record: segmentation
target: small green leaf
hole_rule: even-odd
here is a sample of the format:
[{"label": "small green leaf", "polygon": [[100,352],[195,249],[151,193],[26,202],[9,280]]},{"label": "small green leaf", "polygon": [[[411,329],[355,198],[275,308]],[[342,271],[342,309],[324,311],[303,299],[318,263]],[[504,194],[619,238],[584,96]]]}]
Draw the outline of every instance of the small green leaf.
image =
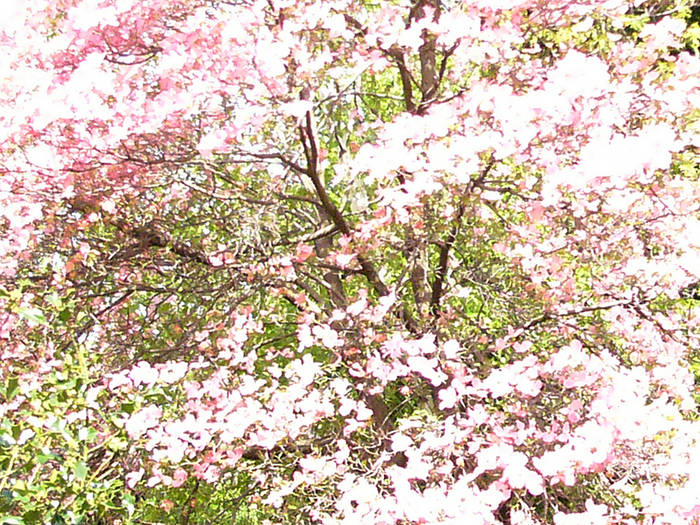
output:
[{"label": "small green leaf", "polygon": [[18,378],[14,377],[8,379],[7,382],[5,395],[7,400],[10,401],[13,399],[17,392],[18,386]]},{"label": "small green leaf", "polygon": [[62,302],[61,299],[56,292],[54,292],[47,296],[47,300],[54,308],[58,309],[62,306]]},{"label": "small green leaf", "polygon": [[69,321],[71,317],[71,313],[70,309],[66,308],[60,312],[58,317],[60,321],[65,322]]},{"label": "small green leaf", "polygon": [[37,460],[40,464],[44,464],[49,461],[54,460],[60,460],[61,458],[60,456],[54,453],[50,453],[46,454],[39,454],[36,456]]},{"label": "small green leaf", "polygon": [[47,321],[43,313],[40,309],[36,308],[21,308],[18,312],[19,315],[34,325],[47,324]]},{"label": "small green leaf", "polygon": [[82,481],[86,479],[88,471],[87,466],[84,462],[78,462],[75,467],[74,472],[77,479]]},{"label": "small green leaf", "polygon": [[118,438],[114,438],[107,442],[107,447],[113,451],[117,451],[126,449],[128,445],[128,441]]},{"label": "small green leaf", "polygon": [[136,501],[134,496],[130,493],[126,493],[123,498],[124,507],[127,509],[128,513],[130,516],[134,513],[135,509],[135,505]]},{"label": "small green leaf", "polygon": [[23,519],[22,523],[26,523],[30,524],[37,523],[41,523],[42,516],[40,512],[36,510],[32,510],[27,512],[23,515]]}]

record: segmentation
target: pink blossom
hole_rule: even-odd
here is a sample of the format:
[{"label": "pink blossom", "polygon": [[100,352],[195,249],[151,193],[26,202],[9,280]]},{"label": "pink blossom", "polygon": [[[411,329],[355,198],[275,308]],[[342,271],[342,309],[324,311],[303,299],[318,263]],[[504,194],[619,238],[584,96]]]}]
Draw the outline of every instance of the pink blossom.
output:
[{"label": "pink blossom", "polygon": [[188,364],[184,362],[174,362],[172,361],[160,367],[160,372],[159,379],[164,382],[169,384],[180,380],[186,375],[188,368]]},{"label": "pink blossom", "polygon": [[417,372],[430,381],[433,386],[438,386],[444,383],[448,376],[438,369],[438,362],[436,358],[430,359],[420,356],[412,356],[407,359],[407,364],[412,370]]},{"label": "pink blossom", "polygon": [[322,345],[328,348],[335,348],[341,344],[342,342],[337,333],[337,332],[328,326],[324,325],[318,325],[313,327],[313,333],[316,338],[320,339]]},{"label": "pink blossom", "polygon": [[148,386],[156,382],[158,378],[158,371],[145,361],[141,361],[134,367],[130,370],[129,375],[133,382],[134,386],[138,387],[141,384]]},{"label": "pink blossom", "polygon": [[158,424],[162,414],[162,409],[155,405],[149,405],[134,413],[128,418],[125,424],[125,428],[127,432],[132,438],[137,439],[149,429],[154,427]]},{"label": "pink blossom", "polygon": [[313,247],[307,244],[298,244],[296,251],[295,262],[301,263],[313,255]]},{"label": "pink blossom", "polygon": [[452,387],[440,389],[438,396],[440,400],[439,407],[442,411],[447,408],[451,408],[455,406],[458,400],[457,391]]},{"label": "pink blossom", "polygon": [[126,481],[126,485],[131,489],[133,489],[137,483],[141,480],[145,472],[143,468],[142,468],[137,471],[133,471],[128,473],[125,477]]},{"label": "pink blossom", "polygon": [[175,470],[172,477],[173,481],[172,486],[176,488],[183,485],[187,479],[188,475],[186,471],[181,468]]}]

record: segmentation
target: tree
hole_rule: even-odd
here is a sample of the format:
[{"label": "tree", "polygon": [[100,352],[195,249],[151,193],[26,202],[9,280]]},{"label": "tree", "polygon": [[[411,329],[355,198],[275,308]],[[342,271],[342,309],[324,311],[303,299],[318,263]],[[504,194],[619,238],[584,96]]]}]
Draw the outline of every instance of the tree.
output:
[{"label": "tree", "polygon": [[0,509],[6,523],[511,523],[698,523],[698,300],[687,292],[700,280],[698,148],[698,12],[686,0],[414,1],[378,2],[259,0],[34,0],[9,6],[1,28],[3,61],[0,199],[2,206],[2,393],[0,408]]}]

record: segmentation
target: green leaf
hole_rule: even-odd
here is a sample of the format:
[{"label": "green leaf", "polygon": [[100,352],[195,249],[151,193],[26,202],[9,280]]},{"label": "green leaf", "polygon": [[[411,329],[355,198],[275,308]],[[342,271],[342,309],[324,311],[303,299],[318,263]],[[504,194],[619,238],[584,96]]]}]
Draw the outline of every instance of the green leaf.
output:
[{"label": "green leaf", "polygon": [[123,450],[127,448],[129,443],[125,440],[117,438],[114,438],[107,442],[107,446],[110,450],[115,451]]},{"label": "green leaf", "polygon": [[75,467],[74,472],[77,479],[83,481],[86,479],[88,471],[87,466],[84,462],[78,462]]},{"label": "green leaf", "polygon": [[5,392],[5,396],[7,401],[11,401],[17,393],[18,387],[18,378],[12,377],[7,380]]},{"label": "green leaf", "polygon": [[58,317],[60,321],[64,322],[64,323],[69,321],[71,318],[71,314],[72,316],[70,309],[66,308],[60,312]]},{"label": "green leaf", "polygon": [[18,314],[34,325],[38,325],[47,324],[47,321],[43,313],[40,309],[36,308],[21,308],[18,310]]},{"label": "green leaf", "polygon": [[46,297],[49,304],[55,308],[58,309],[62,306],[62,303],[61,299],[55,291]]},{"label": "green leaf", "polygon": [[129,515],[133,514],[135,510],[135,505],[136,501],[134,495],[133,495],[129,493],[125,493],[123,499],[124,506],[127,510]]},{"label": "green leaf", "polygon": [[61,460],[60,456],[56,454],[51,452],[52,453],[44,454],[38,454],[36,458],[37,458],[37,460],[40,464],[44,464],[49,461],[54,460]]},{"label": "green leaf", "polygon": [[1,517],[0,518],[0,524],[3,525],[24,525],[25,521],[21,518],[13,516],[5,515]]},{"label": "green leaf", "polygon": [[41,523],[41,520],[42,516],[40,512],[36,510],[33,510],[28,512],[23,515],[23,522],[21,523],[29,523],[27,524],[36,523]]}]

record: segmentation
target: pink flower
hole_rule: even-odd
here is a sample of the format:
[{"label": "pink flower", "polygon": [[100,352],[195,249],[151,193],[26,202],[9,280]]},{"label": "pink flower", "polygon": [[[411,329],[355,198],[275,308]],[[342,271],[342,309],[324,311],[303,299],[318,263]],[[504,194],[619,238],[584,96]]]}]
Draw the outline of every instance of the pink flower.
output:
[{"label": "pink flower", "polygon": [[142,384],[146,386],[150,385],[156,382],[158,378],[158,371],[152,367],[147,361],[142,361],[132,368],[128,375],[132,380],[135,386]]},{"label": "pink flower", "polygon": [[137,439],[149,429],[154,427],[159,423],[162,412],[162,408],[152,405],[144,408],[132,414],[127,421],[125,425],[125,428],[130,437]]},{"label": "pink flower", "polygon": [[294,261],[299,263],[303,262],[307,259],[312,256],[314,251],[312,246],[305,244],[299,244],[296,249],[296,253]]},{"label": "pink flower", "polygon": [[442,372],[439,368],[438,360],[436,358],[428,359],[422,356],[412,356],[407,359],[407,364],[412,370],[417,372],[430,381],[433,386],[438,386],[445,382],[447,375]]},{"label": "pink flower", "polygon": [[303,350],[313,345],[314,343],[314,339],[312,335],[311,329],[307,324],[303,324],[297,328],[297,335],[299,342],[298,346],[299,350]]},{"label": "pink flower", "polygon": [[123,386],[132,386],[132,382],[129,378],[129,372],[123,370],[123,372],[109,376],[110,380],[108,384],[109,391],[114,391],[118,389]]},{"label": "pink flower", "polygon": [[406,450],[413,445],[413,439],[404,434],[398,433],[392,437],[392,450],[397,452]]},{"label": "pink flower", "polygon": [[458,400],[457,392],[454,388],[450,386],[439,391],[438,396],[440,400],[439,407],[440,410],[451,408],[455,406]]},{"label": "pink flower", "polygon": [[647,51],[655,51],[661,49],[678,45],[679,39],[686,27],[686,22],[682,19],[666,16],[654,24],[646,24],[638,36],[647,40]]},{"label": "pink flower", "polygon": [[335,256],[335,260],[338,265],[342,267],[347,267],[354,258],[356,254],[346,254],[340,253]]},{"label": "pink flower", "polygon": [[317,338],[321,340],[322,345],[328,348],[335,348],[342,344],[342,339],[339,338],[337,332],[328,326],[326,325],[318,325],[313,328],[313,333]]},{"label": "pink flower", "polygon": [[186,374],[188,369],[188,363],[184,362],[175,362],[172,361],[160,366],[160,380],[166,383],[171,384],[176,382],[183,378]]},{"label": "pink flower", "polygon": [[133,489],[136,484],[142,479],[145,472],[143,468],[142,468],[137,471],[133,471],[128,473],[125,477],[127,487]]},{"label": "pink flower", "polygon": [[512,488],[526,488],[532,495],[538,495],[542,493],[544,489],[543,479],[540,475],[526,467],[527,457],[522,453],[516,452],[512,455],[502,459],[506,462],[503,472],[503,477]]},{"label": "pink flower", "polygon": [[186,471],[182,468],[178,468],[173,474],[173,481],[172,486],[176,488],[183,485],[187,479],[188,475]]}]

